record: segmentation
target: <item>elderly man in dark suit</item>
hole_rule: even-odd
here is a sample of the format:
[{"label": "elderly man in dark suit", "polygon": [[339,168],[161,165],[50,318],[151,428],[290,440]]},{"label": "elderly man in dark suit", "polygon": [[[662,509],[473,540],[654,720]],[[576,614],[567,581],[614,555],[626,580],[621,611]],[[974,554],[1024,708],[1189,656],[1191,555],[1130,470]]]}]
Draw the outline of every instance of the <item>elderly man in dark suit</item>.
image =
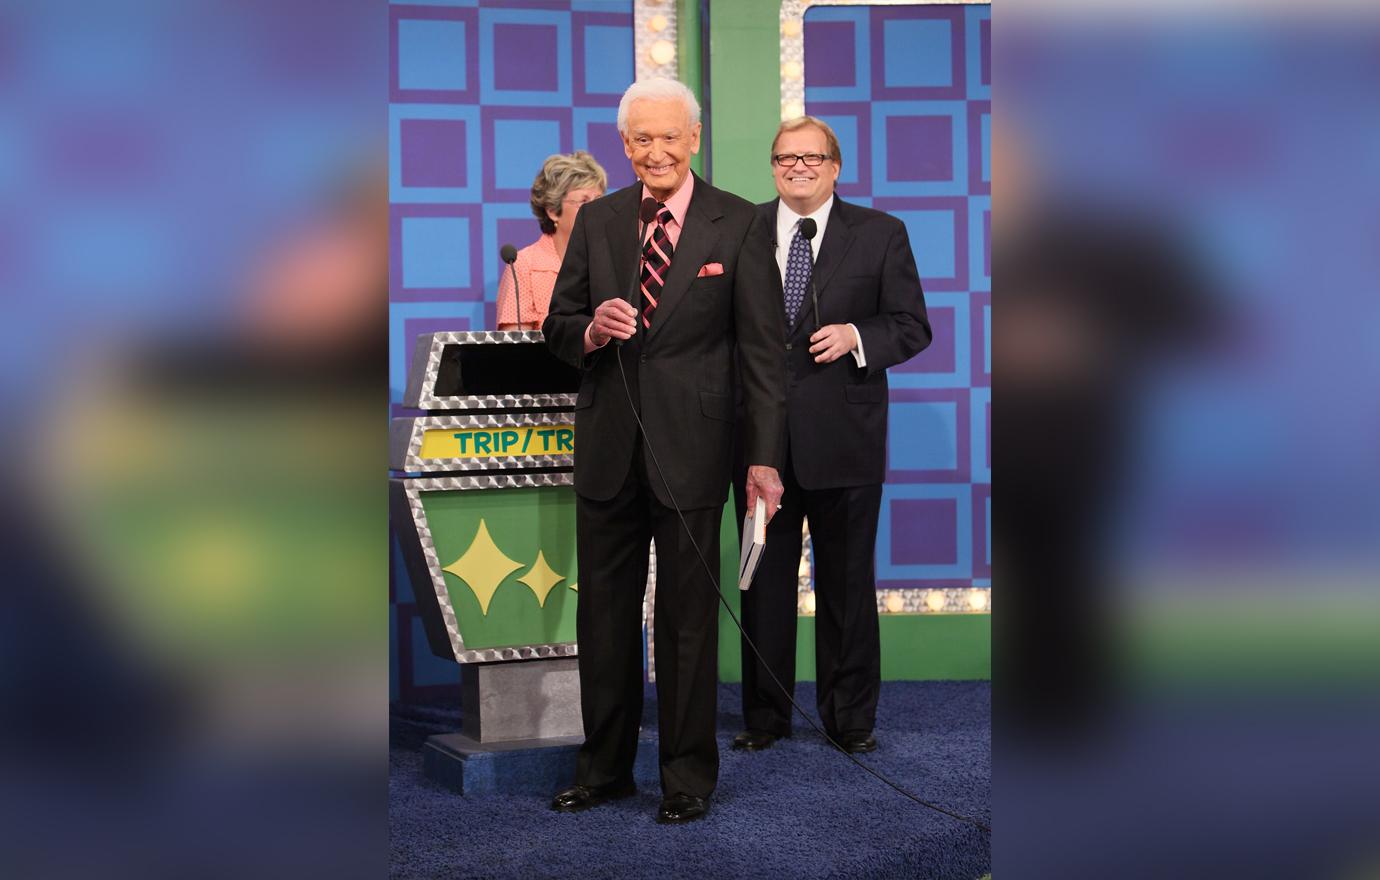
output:
[{"label": "elderly man in dark suit", "polygon": [[[932,336],[918,274],[904,224],[885,213],[844,202],[834,192],[842,161],[838,139],[825,122],[809,116],[783,122],[773,143],[771,161],[779,198],[757,207],[769,244],[775,247],[776,269],[771,280],[786,338],[787,400],[783,506],[768,527],[766,549],[750,590],[743,594],[743,621],[747,633],[786,688],[794,689],[797,615],[797,580],[803,521],[809,520],[815,565],[817,706],[825,731],[847,752],[867,752],[877,748],[873,731],[880,684],[880,652],[874,557],[882,487],[885,476],[888,402],[887,368],[904,362],[927,347]],[[745,641],[743,647],[743,699],[746,730],[736,736],[733,747],[752,751],[768,748],[791,731],[791,705]]]},{"label": "elderly man in dark suit", "polygon": [[[752,204],[703,182],[688,167],[700,140],[699,106],[688,87],[660,78],[634,83],[622,97],[617,122],[638,183],[585,205],[577,217],[543,329],[552,351],[584,372],[576,406],[576,458],[579,666],[585,742],[579,752],[574,786],[558,794],[551,807],[564,813],[582,810],[634,792],[632,775],[642,705],[641,610],[651,539],[657,547],[656,657],[663,823],[689,822],[705,815],[716,781],[717,592],[696,551],[717,571],[719,526],[731,479],[736,384],[746,402],[747,495],[777,509],[782,490],[777,468],[784,413],[783,340],[778,301],[772,299],[769,237]],[[654,202],[640,247],[638,239],[641,205]],[[629,301],[636,271],[639,275],[634,307]]]}]

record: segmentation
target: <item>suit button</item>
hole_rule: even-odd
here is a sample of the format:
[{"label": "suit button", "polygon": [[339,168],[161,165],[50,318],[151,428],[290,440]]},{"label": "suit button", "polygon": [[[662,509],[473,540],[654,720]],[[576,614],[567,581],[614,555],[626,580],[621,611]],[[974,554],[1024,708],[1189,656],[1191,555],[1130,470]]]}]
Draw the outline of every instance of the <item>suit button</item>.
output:
[{"label": "suit button", "polygon": [[643,354],[639,356],[639,362],[645,364],[647,359],[645,354]]},{"label": "suit button", "polygon": [[789,343],[786,343],[785,347],[786,351],[790,351],[793,350],[793,344]]}]

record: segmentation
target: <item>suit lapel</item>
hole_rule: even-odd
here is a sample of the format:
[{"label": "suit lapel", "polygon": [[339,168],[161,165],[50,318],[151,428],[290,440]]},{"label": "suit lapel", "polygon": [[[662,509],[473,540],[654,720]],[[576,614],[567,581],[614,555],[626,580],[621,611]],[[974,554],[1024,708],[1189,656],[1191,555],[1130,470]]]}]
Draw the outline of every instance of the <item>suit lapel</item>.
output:
[{"label": "suit lapel", "polygon": [[606,222],[605,233],[609,252],[618,286],[616,291],[602,292],[604,299],[627,296],[632,280],[632,274],[638,264],[637,228],[638,222],[637,212],[640,202],[641,183],[637,182],[611,196],[612,217]]},{"label": "suit lapel", "polygon": [[[784,290],[780,271],[776,264],[777,256],[777,248],[783,246],[777,242],[777,226],[779,197],[761,207],[761,214],[771,246],[771,252],[773,264],[773,270],[770,274],[773,281],[772,286],[777,300],[781,305],[784,322]],[[789,247],[789,241],[784,246]]]},{"label": "suit lapel", "polygon": [[[853,233],[844,220],[841,208],[842,202],[836,195],[822,241],[812,272],[816,294],[821,304],[821,312],[827,300],[827,285],[832,276],[844,260],[853,240]],[[797,317],[796,326],[813,326],[814,305],[807,289],[806,299]],[[811,317],[810,324],[805,324],[807,317]]]},{"label": "suit lapel", "polygon": [[718,231],[714,223],[723,216],[710,186],[696,176],[687,215],[672,257],[671,266],[647,334],[648,343],[658,335],[659,330],[667,324],[673,313],[689,292],[690,287],[717,241]]}]

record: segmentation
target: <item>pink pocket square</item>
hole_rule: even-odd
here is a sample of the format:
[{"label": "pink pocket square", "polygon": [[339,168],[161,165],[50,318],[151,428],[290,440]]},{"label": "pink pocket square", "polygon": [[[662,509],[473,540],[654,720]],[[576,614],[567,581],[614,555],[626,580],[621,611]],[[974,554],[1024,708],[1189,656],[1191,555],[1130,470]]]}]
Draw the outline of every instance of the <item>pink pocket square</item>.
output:
[{"label": "pink pocket square", "polygon": [[722,264],[715,262],[704,264],[697,274],[699,278],[723,275],[724,271]]}]

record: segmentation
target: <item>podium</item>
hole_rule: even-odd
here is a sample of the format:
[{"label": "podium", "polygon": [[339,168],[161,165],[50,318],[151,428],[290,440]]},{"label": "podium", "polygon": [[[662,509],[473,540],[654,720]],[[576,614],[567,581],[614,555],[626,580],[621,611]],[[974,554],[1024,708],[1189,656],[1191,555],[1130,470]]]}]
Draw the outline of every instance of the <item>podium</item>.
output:
[{"label": "podium", "polygon": [[461,665],[463,730],[430,738],[423,750],[428,776],[460,792],[550,793],[573,779],[574,751],[582,740],[575,625],[578,594],[573,481],[575,399],[580,373],[550,354],[541,332],[435,332],[416,339],[404,404],[425,411],[423,416],[393,419],[390,428],[390,508],[431,652]]}]

